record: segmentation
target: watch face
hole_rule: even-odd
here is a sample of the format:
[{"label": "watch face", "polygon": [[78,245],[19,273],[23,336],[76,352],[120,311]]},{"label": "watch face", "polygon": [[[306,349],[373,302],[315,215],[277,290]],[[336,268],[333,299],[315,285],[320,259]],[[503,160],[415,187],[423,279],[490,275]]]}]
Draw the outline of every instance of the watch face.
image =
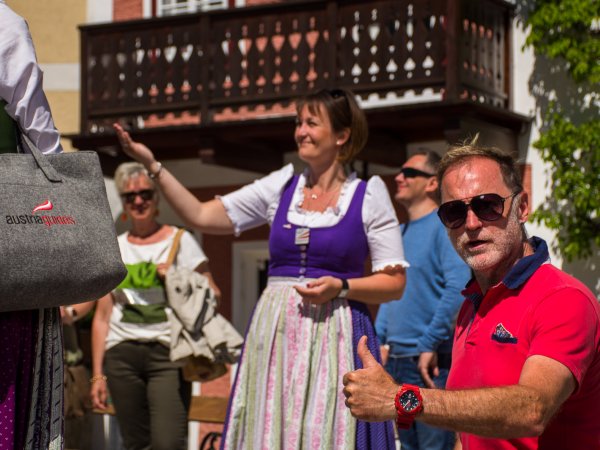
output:
[{"label": "watch face", "polygon": [[400,396],[399,401],[402,407],[405,411],[410,413],[419,407],[420,403],[418,398],[414,392],[410,391],[406,391]]}]

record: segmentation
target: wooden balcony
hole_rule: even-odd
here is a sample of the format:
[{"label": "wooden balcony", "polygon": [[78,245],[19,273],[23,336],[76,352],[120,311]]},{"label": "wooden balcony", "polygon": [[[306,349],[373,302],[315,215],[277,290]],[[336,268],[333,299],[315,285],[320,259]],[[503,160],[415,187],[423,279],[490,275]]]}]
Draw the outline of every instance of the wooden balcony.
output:
[{"label": "wooden balcony", "polygon": [[510,27],[513,5],[501,0],[307,0],[154,19],[81,26],[81,127],[79,135],[70,136],[76,148],[97,148],[107,161],[120,161],[110,124],[117,121],[129,127],[138,139],[149,142],[162,158],[200,156],[210,162],[265,172],[281,165],[281,153],[293,150],[293,98],[317,88],[348,87],[364,100],[372,134],[363,159],[394,166],[403,162],[406,142],[454,138],[462,120],[470,117],[516,133],[526,119],[510,111]]}]

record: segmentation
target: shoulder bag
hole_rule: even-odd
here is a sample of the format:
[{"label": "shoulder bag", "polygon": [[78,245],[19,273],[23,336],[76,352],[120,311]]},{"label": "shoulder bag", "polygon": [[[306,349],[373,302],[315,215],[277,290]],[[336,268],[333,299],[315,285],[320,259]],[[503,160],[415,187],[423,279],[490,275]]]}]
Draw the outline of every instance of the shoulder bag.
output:
[{"label": "shoulder bag", "polygon": [[225,363],[235,363],[239,358],[244,340],[230,322],[217,312],[218,303],[207,277],[193,270],[181,267],[177,268],[172,264],[177,253],[183,229],[178,229],[166,263],[168,267],[165,279],[165,288],[169,306],[172,311],[170,315],[171,329],[171,339],[170,360],[183,362],[183,376],[189,381],[208,381],[226,373]]}]

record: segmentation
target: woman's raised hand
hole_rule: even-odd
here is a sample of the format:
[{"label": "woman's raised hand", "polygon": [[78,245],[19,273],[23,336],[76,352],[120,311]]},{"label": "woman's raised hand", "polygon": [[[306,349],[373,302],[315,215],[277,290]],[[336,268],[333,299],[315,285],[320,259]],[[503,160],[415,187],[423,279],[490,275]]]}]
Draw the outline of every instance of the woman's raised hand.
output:
[{"label": "woman's raised hand", "polygon": [[154,156],[151,150],[145,145],[132,139],[129,133],[122,128],[117,122],[112,125],[116,132],[118,139],[123,150],[129,157],[141,163],[147,168],[149,168],[155,160]]}]

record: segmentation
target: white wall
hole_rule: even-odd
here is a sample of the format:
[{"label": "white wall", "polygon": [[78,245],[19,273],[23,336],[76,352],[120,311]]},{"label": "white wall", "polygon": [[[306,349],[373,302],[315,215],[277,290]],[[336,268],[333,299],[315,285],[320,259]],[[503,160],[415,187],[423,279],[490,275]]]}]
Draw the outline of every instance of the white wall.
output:
[{"label": "white wall", "polygon": [[[531,146],[538,138],[542,109],[550,98],[557,99],[563,107],[572,114],[577,115],[577,102],[570,102],[576,90],[575,85],[563,71],[558,73],[552,68],[552,64],[541,58],[537,61],[531,47],[523,49],[527,31],[518,17],[514,24],[513,35],[513,82],[512,89],[515,112],[535,117],[531,128],[522,134],[519,139],[520,154],[525,161],[531,165],[532,173],[532,186],[533,198],[529,200],[533,210],[539,207],[551,193],[549,166],[542,161],[539,151]],[[600,298],[600,249],[595,249],[593,256],[589,259],[570,262],[564,260],[553,248],[556,241],[555,232],[543,226],[529,222],[527,228],[530,234],[540,236],[548,242],[553,263],[582,281]]]},{"label": "white wall", "polygon": [[87,0],[87,20],[86,24],[91,24],[95,23],[108,22],[112,21],[113,17],[113,0]]},{"label": "white wall", "polygon": [[[527,32],[518,18],[514,23],[513,34],[513,67],[511,91],[513,96],[512,101],[515,112],[528,116],[535,116],[534,121],[530,130],[525,130],[519,137],[518,143],[521,159],[531,165],[532,175],[532,197],[530,201],[531,211],[535,210],[545,199],[550,193],[548,186],[548,166],[541,160],[539,152],[530,145],[538,139],[540,119],[535,99],[530,90],[529,85],[534,70],[535,57],[533,51],[530,47],[523,49]],[[530,235],[535,235],[544,239],[550,244],[555,238],[554,233],[546,227],[529,222],[526,227]],[[550,249],[552,262],[560,267],[562,263],[562,258]]]}]

